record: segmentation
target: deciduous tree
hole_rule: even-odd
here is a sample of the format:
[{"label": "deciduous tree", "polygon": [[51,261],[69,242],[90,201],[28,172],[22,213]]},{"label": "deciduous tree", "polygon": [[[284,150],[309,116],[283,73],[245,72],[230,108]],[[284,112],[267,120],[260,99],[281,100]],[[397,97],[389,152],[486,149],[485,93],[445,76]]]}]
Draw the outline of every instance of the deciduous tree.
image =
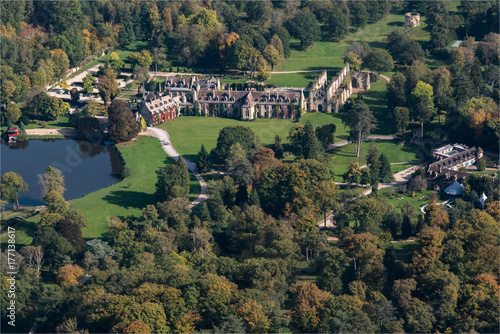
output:
[{"label": "deciduous tree", "polygon": [[376,120],[372,113],[364,101],[355,101],[347,104],[346,111],[342,117],[342,121],[345,125],[350,127],[350,139],[357,142],[356,157],[359,157],[360,153],[361,142],[365,136],[369,134],[371,130],[375,128]]},{"label": "deciduous tree", "polygon": [[19,201],[18,196],[19,192],[28,192],[28,186],[20,175],[14,172],[7,172],[2,175],[1,180],[1,196],[2,200],[6,201],[13,204],[14,208],[19,207]]}]

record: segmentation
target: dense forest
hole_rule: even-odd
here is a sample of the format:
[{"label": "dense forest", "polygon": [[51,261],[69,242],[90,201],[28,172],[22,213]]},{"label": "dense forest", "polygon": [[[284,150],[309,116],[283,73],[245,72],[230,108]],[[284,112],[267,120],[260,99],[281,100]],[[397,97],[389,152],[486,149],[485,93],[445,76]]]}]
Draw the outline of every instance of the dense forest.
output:
[{"label": "dense forest", "polygon": [[[7,250],[2,251],[2,305],[9,305],[10,272],[16,272],[16,327],[9,326],[8,308],[1,307],[2,326],[9,331],[74,333],[113,332],[127,333],[362,332],[370,333],[499,332],[499,186],[488,176],[471,175],[465,182],[465,194],[445,211],[434,197],[422,216],[410,202],[399,211],[383,196],[362,196],[358,188],[341,189],[335,184],[324,149],[334,141],[335,125],[314,128],[310,123],[296,123],[289,133],[287,149],[295,155],[295,161],[282,162],[284,148],[278,135],[272,147],[263,147],[254,132],[244,125],[221,129],[216,147],[209,152],[202,145],[198,158],[198,169],[204,173],[215,166],[226,174],[208,182],[208,200],[191,209],[189,199],[189,172],[182,159],[157,170],[155,203],[143,208],[141,217],[109,217],[103,238],[85,240],[81,230],[88,224],[81,212],[72,209],[64,197],[64,177],[51,166],[43,176],[45,210],[31,244],[15,251],[15,268],[9,267]],[[292,48],[305,50],[318,40],[342,40],[347,34],[382,19],[395,5],[424,15],[431,41],[422,44],[411,39],[405,29],[394,29],[378,49],[362,41],[351,43],[345,57],[352,65],[382,72],[395,70],[384,94],[388,104],[387,117],[395,133],[404,134],[412,120],[424,129],[438,115],[446,115],[441,132],[428,136],[436,142],[446,139],[497,151],[499,138],[499,40],[498,2],[462,1],[452,13],[443,1],[153,1],[2,1],[1,5],[1,99],[4,123],[54,118],[69,107],[42,91],[48,83],[59,81],[71,67],[78,67],[104,52],[110,53],[138,41],[148,41],[150,49],[132,56],[138,65],[145,56],[148,69],[164,70],[177,65],[217,68],[219,72],[271,66],[290,55]],[[346,183],[376,185],[393,180],[387,157],[372,146],[364,173],[353,163],[344,177]],[[130,140],[139,130],[126,103],[115,99],[108,110],[114,140]],[[361,94],[345,105],[342,115],[352,138],[376,123]],[[9,185],[17,190],[10,194],[13,204],[24,183],[5,173],[2,177],[2,200]],[[409,193],[427,188],[420,169],[407,186]],[[415,239],[413,251],[399,253],[392,240]],[[331,212],[337,228],[326,233],[316,227]],[[430,56],[446,65],[430,70],[423,62]],[[465,40],[459,48],[446,47],[456,38]],[[477,199],[483,192],[489,197],[484,208]],[[361,118],[369,121],[364,129],[355,128]]]},{"label": "dense forest", "polygon": [[[342,190],[334,183],[312,126],[308,123],[291,130],[303,158],[292,163],[282,163],[271,149],[260,146],[252,130],[241,126],[223,128],[213,152],[200,151],[200,156],[216,157],[226,165],[227,175],[209,183],[209,199],[191,210],[187,196],[189,185],[188,169],[182,159],[157,171],[156,204],[145,207],[140,218],[126,217],[109,219],[107,232],[102,239],[84,240],[81,229],[87,223],[70,212],[63,195],[65,181],[57,170],[49,167],[44,177],[47,207],[31,245],[16,251],[16,330],[23,332],[35,326],[37,332],[83,333],[88,332],[160,333],[167,332],[274,332],[291,330],[295,332],[497,332],[499,300],[498,274],[499,190],[489,177],[474,176],[466,180],[467,193],[448,212],[432,200],[424,216],[416,215],[414,206],[408,202],[399,213],[383,196],[361,197],[356,190]],[[333,242],[316,227],[317,216],[330,211],[335,214],[337,242]],[[412,253],[396,255],[392,239],[414,236],[417,243]],[[488,193],[489,199],[484,209],[473,193]],[[7,252],[2,252],[2,272],[12,271],[7,266]],[[303,267],[315,282],[298,279]],[[2,276],[2,290],[8,290],[8,276]],[[4,308],[1,315],[4,325],[9,319]],[[277,140],[274,150],[279,153],[281,143]],[[2,294],[3,303],[8,303],[7,294]]]}]

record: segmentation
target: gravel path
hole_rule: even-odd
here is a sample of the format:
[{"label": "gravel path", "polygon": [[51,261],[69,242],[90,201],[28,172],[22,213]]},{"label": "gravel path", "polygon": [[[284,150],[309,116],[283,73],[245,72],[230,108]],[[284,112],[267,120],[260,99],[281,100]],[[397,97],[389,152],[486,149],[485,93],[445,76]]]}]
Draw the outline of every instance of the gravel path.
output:
[{"label": "gravel path", "polygon": [[79,134],[79,132],[75,129],[58,129],[44,128],[42,129],[26,129],[26,134],[32,136],[42,136],[53,135],[74,136]]},{"label": "gravel path", "polygon": [[[396,136],[390,135],[373,135],[363,139],[363,141],[380,140],[392,140],[396,138]],[[343,146],[348,145],[350,142],[346,140],[344,140],[339,142],[338,142],[331,145],[326,149],[326,151]]]},{"label": "gravel path", "polygon": [[[148,127],[147,131],[139,134],[146,135],[155,137],[159,139],[165,152],[176,161],[181,157],[182,157],[175,149],[171,144],[168,132],[162,129],[152,127]],[[201,191],[200,194],[190,205],[191,208],[202,202],[207,199],[206,191],[207,187],[206,183],[197,170],[196,164],[188,159],[183,158],[188,168],[195,176],[199,182],[201,187]],[[165,146],[164,142],[168,143]]]}]

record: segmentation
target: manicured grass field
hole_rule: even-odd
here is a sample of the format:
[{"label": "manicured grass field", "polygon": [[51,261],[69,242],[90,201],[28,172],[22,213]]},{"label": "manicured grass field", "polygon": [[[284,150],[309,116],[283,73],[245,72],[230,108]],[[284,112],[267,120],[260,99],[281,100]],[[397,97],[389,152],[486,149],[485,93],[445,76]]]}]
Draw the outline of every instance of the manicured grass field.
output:
[{"label": "manicured grass field", "polygon": [[[162,124],[159,127],[168,131],[173,145],[177,151],[191,161],[196,161],[198,152],[203,144],[208,151],[216,147],[219,131],[224,127],[240,125],[248,127],[253,130],[260,141],[262,145],[270,145],[274,143],[275,136],[279,135],[285,144],[290,128],[294,125],[294,121],[290,120],[268,119],[258,119],[251,121],[243,121],[224,118],[209,117],[183,116],[174,120]],[[346,132],[342,124],[338,114],[309,113],[302,117],[301,123],[306,123],[309,119],[314,127],[329,123],[335,123],[337,127],[336,138],[345,138]]]},{"label": "manicured grass field", "polygon": [[[369,107],[377,121],[376,128],[370,133],[373,134],[386,135],[394,133],[392,122],[386,118],[387,110],[387,101],[386,97],[387,81],[379,77],[377,81],[371,84],[370,90],[363,94],[365,101]],[[352,97],[357,97],[355,93]]]},{"label": "manicured grass field", "polygon": [[[138,142],[128,142],[117,146],[126,164],[130,169],[130,175],[120,182],[109,187],[96,191],[85,196],[71,201],[71,207],[81,210],[89,221],[88,227],[83,230],[84,236],[88,238],[101,237],[103,233],[107,231],[107,217],[124,217],[128,215],[139,216],[142,210],[146,205],[155,203],[154,193],[157,177],[154,171],[174,160],[167,156],[156,138],[140,136]],[[191,177],[191,192],[198,192],[192,194],[190,198],[195,198],[200,191],[199,184],[194,177]]]},{"label": "manicured grass field", "polygon": [[[271,84],[280,87],[305,87],[317,77],[322,71],[317,72],[293,73],[276,74],[272,74],[270,79],[266,81],[267,84]],[[336,72],[328,72],[328,78],[332,78],[335,76]]]},{"label": "manicured grass field", "polygon": [[[374,143],[378,150],[386,155],[390,163],[412,161],[421,159],[423,155],[418,146],[414,145],[408,146],[397,146],[398,140],[394,140],[390,141],[386,140],[375,141]],[[347,165],[349,161],[356,159],[354,144],[348,144],[337,149],[332,152],[334,156],[331,163],[332,169],[335,175],[335,181],[339,182],[343,182],[342,176],[347,170]],[[358,160],[360,166],[365,165],[366,163],[366,158],[371,142],[362,142],[360,156]]]}]

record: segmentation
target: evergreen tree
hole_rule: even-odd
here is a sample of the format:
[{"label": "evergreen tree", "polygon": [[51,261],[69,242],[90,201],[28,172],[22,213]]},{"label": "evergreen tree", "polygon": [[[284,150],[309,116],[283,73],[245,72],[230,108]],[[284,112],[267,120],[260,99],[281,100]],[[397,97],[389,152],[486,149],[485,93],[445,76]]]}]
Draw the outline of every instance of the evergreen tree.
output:
[{"label": "evergreen tree", "polygon": [[319,154],[323,151],[321,144],[316,136],[312,123],[308,121],[304,128],[302,144],[302,154],[305,159],[313,159],[317,158]]},{"label": "evergreen tree", "polygon": [[235,204],[239,206],[244,203],[247,203],[249,199],[247,188],[247,186],[243,184],[240,184],[237,191],[235,198]]},{"label": "evergreen tree", "polygon": [[254,188],[253,188],[250,193],[248,200],[248,204],[252,206],[259,206],[260,208],[260,199],[257,190]]},{"label": "evergreen tree", "polygon": [[391,167],[386,155],[383,153],[381,153],[379,158],[380,164],[380,181],[383,183],[389,183],[394,181],[395,180],[390,167]]},{"label": "evergreen tree", "polygon": [[403,217],[402,228],[402,236],[404,239],[408,239],[412,234],[412,228],[411,221],[409,216],[405,214]]},{"label": "evergreen tree", "polygon": [[208,207],[206,201],[203,201],[200,205],[200,210],[198,216],[202,222],[205,221],[211,221],[210,210],[209,212]]},{"label": "evergreen tree", "polygon": [[369,151],[367,157],[367,165],[369,166],[370,172],[370,183],[372,187],[372,191],[376,193],[377,188],[378,190],[378,185],[380,177],[380,166],[379,153],[377,148],[372,143],[369,149]]},{"label": "evergreen tree", "polygon": [[278,134],[275,137],[275,142],[273,148],[273,150],[277,159],[283,159],[283,154],[284,150],[282,144],[281,139]]},{"label": "evergreen tree", "polygon": [[212,167],[211,164],[209,155],[203,144],[202,143],[201,149],[198,154],[198,158],[196,166],[197,166],[198,170],[200,173],[204,173],[210,171],[211,167]]}]

